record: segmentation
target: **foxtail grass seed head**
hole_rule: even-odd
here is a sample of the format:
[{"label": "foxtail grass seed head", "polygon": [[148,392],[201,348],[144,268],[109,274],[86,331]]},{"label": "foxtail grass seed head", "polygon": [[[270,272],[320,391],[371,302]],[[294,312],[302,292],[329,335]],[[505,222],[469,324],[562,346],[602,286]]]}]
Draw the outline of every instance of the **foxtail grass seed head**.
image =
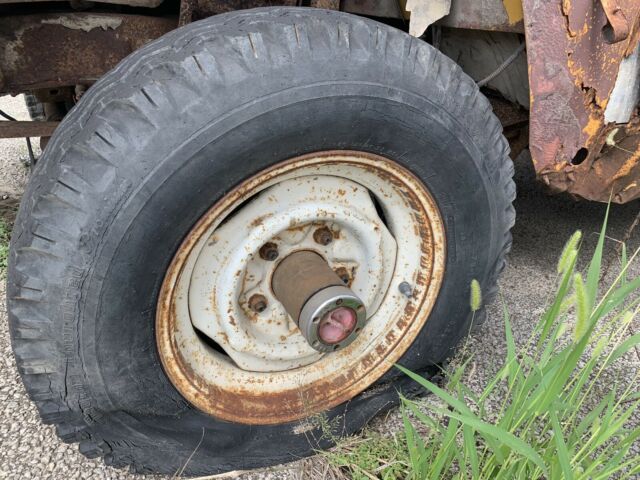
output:
[{"label": "foxtail grass seed head", "polygon": [[600,357],[603,352],[609,343],[609,339],[608,338],[603,336],[598,341],[594,349],[593,348],[592,357],[595,358]]},{"label": "foxtail grass seed head", "polygon": [[475,312],[480,309],[482,302],[481,288],[479,282],[474,278],[471,283],[470,294],[470,306],[472,311]]},{"label": "foxtail grass seed head", "polygon": [[562,323],[558,329],[558,332],[557,337],[559,338],[563,336],[566,332],[568,327],[566,322],[564,323]]},{"label": "foxtail grass seed head", "polygon": [[574,342],[579,342],[587,330],[589,316],[587,295],[581,273],[576,273],[574,276],[574,281],[573,283],[576,300],[576,320],[574,330]]},{"label": "foxtail grass seed head", "polygon": [[633,320],[635,316],[635,312],[631,311],[626,311],[628,312],[625,312],[622,318],[622,324],[625,326],[631,323]]},{"label": "foxtail grass seed head", "polygon": [[577,255],[577,248],[582,236],[582,232],[578,229],[569,239],[566,243],[558,262],[557,269],[557,273],[564,273],[570,266]]}]

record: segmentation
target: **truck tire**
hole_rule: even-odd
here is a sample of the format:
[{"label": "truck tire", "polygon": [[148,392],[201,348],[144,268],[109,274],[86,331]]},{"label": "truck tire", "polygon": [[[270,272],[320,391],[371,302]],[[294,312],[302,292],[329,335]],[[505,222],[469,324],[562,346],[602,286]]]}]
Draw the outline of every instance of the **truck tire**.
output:
[{"label": "truck tire", "polygon": [[[330,445],[332,436],[355,432],[374,416],[398,403],[398,389],[411,396],[419,389],[391,366],[396,362],[427,375],[450,354],[472,325],[468,296],[472,279],[479,280],[486,300],[492,298],[510,246],[515,192],[508,144],[487,100],[461,68],[426,43],[381,23],[337,12],[299,8],[263,8],[220,15],[182,27],[135,52],[93,86],[65,118],[35,169],[23,198],[12,239],[7,293],[12,345],[23,381],[44,422],[56,425],[58,435],[66,442],[78,442],[83,455],[136,471],[200,475],[267,466],[298,459]],[[233,282],[233,272],[213,268],[236,260],[234,246],[274,228],[276,243],[285,236],[271,224],[283,215],[293,223],[298,206],[311,220],[299,229],[319,251],[348,244],[389,287],[372,300],[380,305],[352,345],[311,362],[300,357],[280,350],[272,354],[239,349],[219,335],[214,341],[181,320],[193,306],[178,288],[204,288],[195,272],[202,257],[189,257],[210,248],[204,272]],[[230,227],[218,236],[235,240],[218,244],[216,235],[247,212],[258,214],[244,232]],[[305,235],[320,224],[342,229],[321,242]],[[354,287],[371,284],[372,279],[353,266]],[[231,315],[214,318],[240,337]],[[351,212],[356,220],[327,216],[324,209]],[[282,345],[300,344],[299,330],[293,329]],[[395,245],[372,254],[364,245]],[[237,261],[262,262],[255,251]],[[373,233],[361,238],[350,234],[359,228]],[[263,326],[260,314],[245,313]],[[226,248],[230,257],[213,258]],[[322,188],[338,195],[319,196]]]}]

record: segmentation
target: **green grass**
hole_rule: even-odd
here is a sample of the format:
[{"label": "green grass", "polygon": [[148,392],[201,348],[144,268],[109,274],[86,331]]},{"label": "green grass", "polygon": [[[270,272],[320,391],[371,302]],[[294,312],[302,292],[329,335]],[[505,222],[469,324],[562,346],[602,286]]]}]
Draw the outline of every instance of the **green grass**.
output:
[{"label": "green grass", "polygon": [[9,250],[9,243],[11,230],[9,225],[4,219],[0,217],[0,278],[3,278],[6,274]]},{"label": "green grass", "polygon": [[[638,372],[625,372],[620,361],[640,344],[640,334],[631,331],[632,322],[640,308],[640,299],[635,295],[640,285],[640,278],[627,279],[628,268],[638,252],[628,258],[623,248],[620,270],[613,284],[604,288],[600,281],[606,225],[606,218],[595,251],[584,273],[575,268],[582,236],[579,231],[568,241],[558,263],[557,288],[529,338],[519,345],[515,342],[508,312],[504,309],[506,356],[500,361],[496,372],[475,392],[464,382],[473,357],[459,359],[447,374],[447,385],[441,387],[401,367],[397,367],[434,395],[428,403],[402,398],[401,410],[404,428],[400,438],[367,437],[355,448],[339,444],[328,457],[333,467],[340,467],[348,478],[389,479],[585,479],[633,478],[640,475],[640,457],[632,455],[631,446],[639,444],[640,427],[632,425],[631,418],[640,403]],[[478,308],[477,294],[471,297],[474,309]]]},{"label": "green grass", "polygon": [[[338,448],[332,451],[323,453],[333,467],[343,474],[342,476],[353,480],[381,479],[392,480],[405,478],[410,463],[405,436],[386,436],[373,432],[366,432],[363,436],[348,439],[340,443]],[[334,470],[334,477],[339,477]]]}]

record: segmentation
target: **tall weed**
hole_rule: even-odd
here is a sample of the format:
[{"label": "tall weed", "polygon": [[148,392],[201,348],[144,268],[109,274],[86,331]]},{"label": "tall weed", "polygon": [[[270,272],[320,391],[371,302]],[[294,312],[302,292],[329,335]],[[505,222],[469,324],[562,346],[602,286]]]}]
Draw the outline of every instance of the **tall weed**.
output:
[{"label": "tall weed", "polygon": [[[421,402],[402,397],[401,410],[404,428],[404,440],[392,442],[399,460],[391,470],[384,470],[384,464],[360,466],[357,452],[349,457],[350,469],[365,478],[456,479],[587,479],[631,478],[640,475],[640,456],[631,448],[638,445],[640,427],[629,421],[640,404],[638,372],[620,372],[620,360],[640,343],[640,334],[630,330],[640,307],[640,299],[635,295],[640,287],[640,278],[628,279],[629,265],[636,260],[637,250],[629,259],[624,248],[618,277],[605,289],[600,281],[606,226],[606,217],[595,251],[584,274],[576,269],[582,234],[578,231],[569,239],[558,261],[557,290],[529,338],[519,345],[515,342],[508,312],[504,308],[506,354],[497,371],[478,392],[464,384],[470,361],[462,361],[447,374],[448,384],[441,387],[400,366],[396,366],[436,397],[437,401]],[[476,311],[479,292],[476,286],[472,287],[471,308]]]}]

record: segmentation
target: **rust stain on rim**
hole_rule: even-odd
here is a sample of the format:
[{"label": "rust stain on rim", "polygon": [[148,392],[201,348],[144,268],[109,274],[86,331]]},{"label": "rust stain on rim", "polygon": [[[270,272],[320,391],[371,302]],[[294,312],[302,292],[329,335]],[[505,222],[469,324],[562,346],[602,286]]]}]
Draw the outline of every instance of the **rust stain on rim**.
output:
[{"label": "rust stain on rim", "polygon": [[[300,156],[275,165],[244,181],[215,204],[197,223],[189,233],[175,255],[162,284],[156,315],[156,340],[163,367],[170,380],[187,401],[202,411],[218,418],[237,423],[263,425],[295,421],[334,407],[356,396],[380,378],[408,349],[425,324],[436,301],[444,274],[446,247],[443,222],[435,201],[419,179],[406,169],[386,158],[369,153],[349,151],[328,151]],[[271,382],[267,375],[245,384],[224,387],[211,383],[195,371],[183,354],[176,338],[176,289],[187,260],[208,230],[231,212],[240,203],[258,192],[270,181],[304,168],[340,164],[357,167],[373,173],[402,193],[418,226],[420,238],[420,258],[415,261],[421,268],[415,280],[414,293],[387,333],[375,339],[347,369],[331,372],[313,383],[299,386],[286,385],[277,391],[266,391],[260,387]],[[294,369],[303,377],[314,369],[316,364]],[[329,355],[343,355],[354,346],[349,346],[345,350]]]}]

